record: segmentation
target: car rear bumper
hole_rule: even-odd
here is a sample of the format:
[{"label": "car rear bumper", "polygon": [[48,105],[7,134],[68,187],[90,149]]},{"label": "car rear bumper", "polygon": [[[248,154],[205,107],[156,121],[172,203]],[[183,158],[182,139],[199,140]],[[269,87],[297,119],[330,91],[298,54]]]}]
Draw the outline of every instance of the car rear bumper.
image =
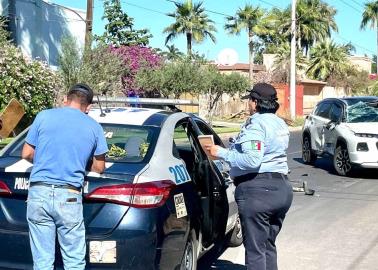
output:
[{"label": "car rear bumper", "polygon": [[[97,270],[113,269],[136,270],[150,270],[154,269],[171,270],[180,264],[187,237],[188,231],[189,219],[185,218],[177,219],[175,215],[169,214],[166,207],[151,209],[142,209],[130,208],[126,218],[111,233],[104,235],[87,235],[86,243],[87,245],[86,260],[87,264],[86,269]],[[27,231],[20,232],[8,229],[9,230],[0,229],[0,269],[32,269],[32,257],[29,244],[29,236]],[[63,269],[59,248],[57,243],[56,250],[56,269],[59,270]],[[93,262],[94,258],[103,252],[108,252],[99,260]]]}]

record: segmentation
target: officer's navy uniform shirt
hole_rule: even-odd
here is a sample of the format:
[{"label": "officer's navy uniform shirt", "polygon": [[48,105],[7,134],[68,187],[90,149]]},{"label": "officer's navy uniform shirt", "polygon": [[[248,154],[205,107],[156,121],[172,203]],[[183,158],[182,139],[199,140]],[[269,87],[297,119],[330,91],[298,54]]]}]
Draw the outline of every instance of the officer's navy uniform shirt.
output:
[{"label": "officer's navy uniform shirt", "polygon": [[70,184],[80,188],[83,184],[86,166],[90,158],[94,155],[101,155],[108,151],[106,140],[103,134],[103,130],[100,124],[86,114],[77,109],[66,107],[41,111],[37,116],[30,129],[26,138],[26,142],[35,147],[35,152],[33,160],[33,167],[30,178],[30,182],[35,182],[40,181],[51,184]]},{"label": "officer's navy uniform shirt", "polygon": [[231,168],[230,175],[232,178],[249,173],[253,173],[276,172],[286,174],[288,173],[287,158],[287,151],[289,140],[289,131],[285,122],[273,113],[265,113],[263,114],[255,113],[244,123],[238,136],[233,144],[231,144],[230,149],[219,148],[218,152],[218,156],[230,164]]}]

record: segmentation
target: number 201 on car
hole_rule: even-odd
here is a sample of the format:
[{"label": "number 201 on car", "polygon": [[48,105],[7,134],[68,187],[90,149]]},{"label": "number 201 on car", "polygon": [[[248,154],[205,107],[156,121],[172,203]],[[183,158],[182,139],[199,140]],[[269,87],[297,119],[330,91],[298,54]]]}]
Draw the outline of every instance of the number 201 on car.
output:
[{"label": "number 201 on car", "polygon": [[178,165],[170,167],[169,168],[170,173],[174,176],[175,180],[176,183],[178,184],[183,183],[189,181],[190,181],[190,177],[184,165],[180,164],[182,165]]}]

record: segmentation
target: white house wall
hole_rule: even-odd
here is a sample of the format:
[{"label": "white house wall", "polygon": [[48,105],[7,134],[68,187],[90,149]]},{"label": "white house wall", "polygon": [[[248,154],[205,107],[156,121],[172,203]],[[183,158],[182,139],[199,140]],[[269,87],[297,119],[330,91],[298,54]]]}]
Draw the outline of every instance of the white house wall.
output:
[{"label": "white house wall", "polygon": [[[76,13],[72,11],[47,2],[42,0],[0,0],[0,11],[3,16],[7,16],[13,23],[15,35],[13,35],[14,41],[21,49],[24,54],[32,58],[38,58],[47,62],[50,66],[55,67],[58,65],[58,58],[61,47],[61,41],[63,37],[70,35],[74,37],[78,42],[79,46],[83,46],[85,37],[85,22]],[[15,13],[10,14],[9,4],[13,2]],[[85,19],[85,12],[80,10],[74,10]]]}]

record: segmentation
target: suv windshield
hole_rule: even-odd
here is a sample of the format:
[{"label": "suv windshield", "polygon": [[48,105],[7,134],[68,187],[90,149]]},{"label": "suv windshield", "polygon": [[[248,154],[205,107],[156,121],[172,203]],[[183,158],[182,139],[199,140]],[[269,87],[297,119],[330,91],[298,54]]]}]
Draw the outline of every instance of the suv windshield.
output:
[{"label": "suv windshield", "polygon": [[361,101],[353,105],[347,107],[347,122],[351,123],[366,122],[378,122],[378,103],[377,101],[371,102],[363,102]]},{"label": "suv windshield", "polygon": [[[147,158],[151,155],[147,154],[152,152],[157,140],[158,128],[141,126],[108,124],[102,124],[107,142],[109,151],[106,155],[106,161],[115,162],[129,162],[133,163],[142,162],[148,162]],[[7,152],[8,156],[21,157],[21,151],[25,140],[26,134],[23,134],[12,146]]]}]

